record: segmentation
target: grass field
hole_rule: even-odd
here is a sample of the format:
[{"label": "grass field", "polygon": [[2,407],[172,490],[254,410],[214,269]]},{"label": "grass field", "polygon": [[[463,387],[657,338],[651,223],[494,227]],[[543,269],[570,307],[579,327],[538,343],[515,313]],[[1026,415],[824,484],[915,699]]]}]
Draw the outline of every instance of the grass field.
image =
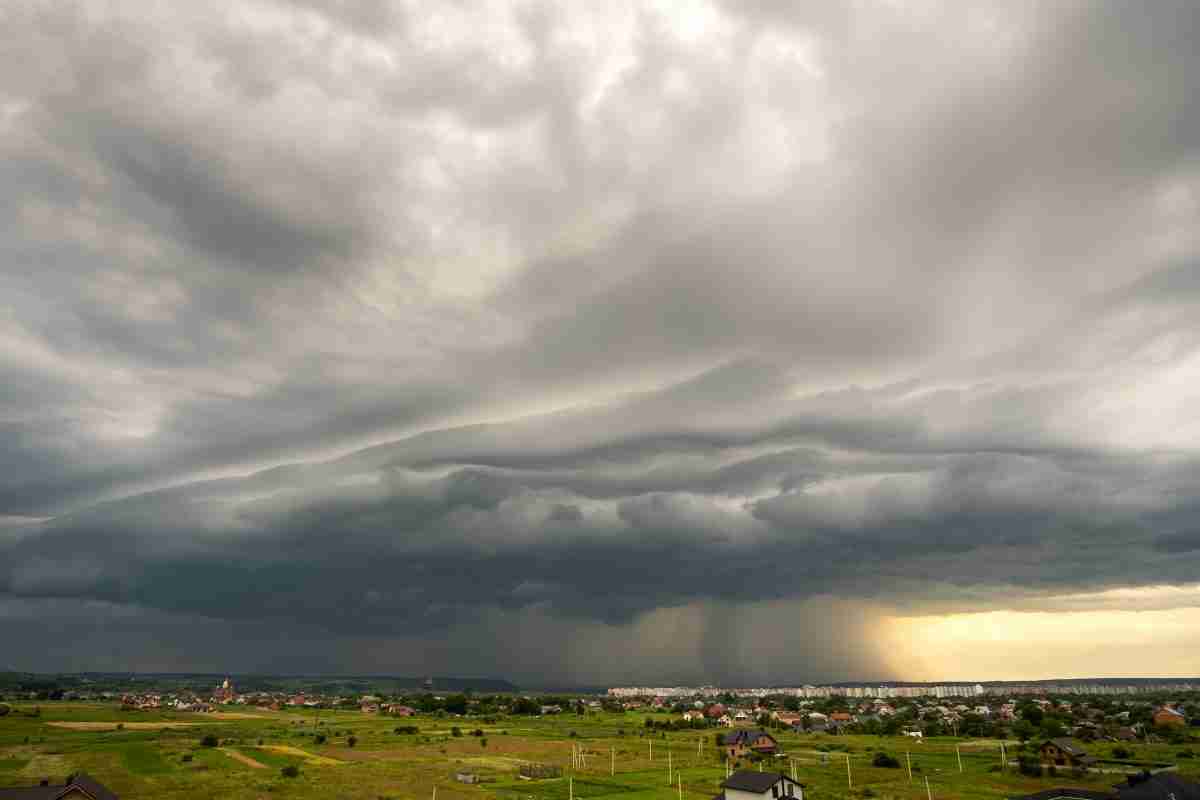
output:
[{"label": "grass field", "polygon": [[[204,715],[168,712],[121,712],[111,705],[41,702],[39,716],[29,716],[33,706],[18,706],[0,721],[0,785],[35,785],[43,776],[61,780],[69,771],[86,770],[116,791],[123,800],[212,797],[251,800],[262,798],[358,798],[362,800],[430,798],[436,785],[439,800],[567,800],[572,787],[579,800],[678,800],[680,781],[684,800],[711,800],[725,774],[713,746],[713,731],[647,733],[642,714],[597,714],[538,718],[508,717],[488,725],[474,719],[397,719],[344,711]],[[1106,787],[1120,780],[1118,775],[1028,777],[1000,768],[998,741],[935,739],[917,744],[903,737],[798,735],[788,733],[777,736],[787,757],[774,760],[778,772],[794,769],[813,800],[872,797],[899,800],[926,800],[926,778],[933,798],[994,800],[1059,785]],[[1200,779],[1200,747],[1137,744],[1132,747],[1138,760],[1177,762],[1182,774]],[[528,781],[518,778],[519,766],[532,762],[564,767],[564,778]],[[873,754],[882,750],[905,762],[910,753],[914,771],[872,767]],[[489,781],[478,785],[460,784],[453,778],[459,770],[475,772]],[[573,771],[568,768],[576,746],[586,753],[586,766]],[[1084,745],[1092,755],[1111,758],[1111,743]],[[395,734],[396,725],[419,725],[418,734]],[[202,737],[218,736],[220,748],[202,747]],[[298,767],[299,777],[283,777],[281,768]],[[450,735],[453,724],[463,729],[461,738]],[[1196,758],[1179,758],[1178,753],[1196,750]],[[1010,757],[1015,757],[1016,742],[1009,742]],[[674,780],[668,786],[668,757]]]}]

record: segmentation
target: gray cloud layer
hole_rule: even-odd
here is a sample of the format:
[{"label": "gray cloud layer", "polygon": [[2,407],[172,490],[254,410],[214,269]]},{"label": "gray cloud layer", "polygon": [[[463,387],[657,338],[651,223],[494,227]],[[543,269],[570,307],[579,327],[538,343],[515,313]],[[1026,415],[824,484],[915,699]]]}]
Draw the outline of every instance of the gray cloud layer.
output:
[{"label": "gray cloud layer", "polygon": [[29,667],[79,666],[45,632],[121,644],[106,665],[266,668],[507,672],[530,680],[801,679],[886,672],[883,654],[845,644],[848,625],[865,639],[886,609],[937,611],[1013,606],[1068,592],[1194,581],[1200,558],[1200,424],[1193,410],[1200,397],[1200,203],[1199,12],[1192,3],[845,4],[818,13],[781,2],[657,5],[323,3],[318,0],[177,7],[27,3],[0,12],[0,237],[0,622],[12,639],[48,656]]}]

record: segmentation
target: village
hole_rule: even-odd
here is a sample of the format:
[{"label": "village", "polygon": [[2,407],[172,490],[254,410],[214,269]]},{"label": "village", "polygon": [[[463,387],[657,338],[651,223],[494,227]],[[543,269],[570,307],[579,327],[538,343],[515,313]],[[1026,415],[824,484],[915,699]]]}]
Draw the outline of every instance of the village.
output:
[{"label": "village", "polygon": [[[8,691],[0,703],[0,786],[16,786],[46,766],[74,767],[66,777],[94,782],[116,798],[141,797],[150,784],[165,798],[236,777],[247,766],[254,786],[282,797],[308,797],[354,773],[365,786],[386,785],[390,792],[344,796],[428,798],[435,786],[442,799],[565,800],[622,796],[635,788],[647,797],[762,800],[786,797],[1046,798],[1045,791],[1076,791],[1070,797],[1190,799],[1200,757],[1200,694],[1174,686],[1155,693],[1032,696],[977,692],[910,697],[802,696],[792,693],[729,690],[636,694],[617,690],[601,694],[448,692],[429,685],[392,692],[343,692],[314,683],[304,691],[243,689],[232,675],[203,689],[145,686],[136,691]],[[44,774],[45,786],[65,791],[64,779]]]}]

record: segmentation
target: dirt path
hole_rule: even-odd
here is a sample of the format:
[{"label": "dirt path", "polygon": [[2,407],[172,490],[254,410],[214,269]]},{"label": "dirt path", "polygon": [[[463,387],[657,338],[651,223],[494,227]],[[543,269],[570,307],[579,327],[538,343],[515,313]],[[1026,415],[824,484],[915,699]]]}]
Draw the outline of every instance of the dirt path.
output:
[{"label": "dirt path", "polygon": [[235,760],[247,766],[258,769],[267,769],[266,765],[263,764],[250,757],[235,750],[227,748],[218,748],[224,753]]}]

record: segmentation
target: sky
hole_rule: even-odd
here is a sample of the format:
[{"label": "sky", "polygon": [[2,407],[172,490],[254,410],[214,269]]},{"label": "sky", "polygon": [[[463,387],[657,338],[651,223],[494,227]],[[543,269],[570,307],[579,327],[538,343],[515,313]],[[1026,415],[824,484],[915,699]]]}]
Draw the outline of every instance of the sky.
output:
[{"label": "sky", "polygon": [[1077,676],[1200,675],[1200,4],[1183,0],[1144,3],[923,0],[640,2],[250,0],[197,3],[33,1],[0,5],[0,501],[0,668],[494,676],[534,685],[1026,679]]}]

